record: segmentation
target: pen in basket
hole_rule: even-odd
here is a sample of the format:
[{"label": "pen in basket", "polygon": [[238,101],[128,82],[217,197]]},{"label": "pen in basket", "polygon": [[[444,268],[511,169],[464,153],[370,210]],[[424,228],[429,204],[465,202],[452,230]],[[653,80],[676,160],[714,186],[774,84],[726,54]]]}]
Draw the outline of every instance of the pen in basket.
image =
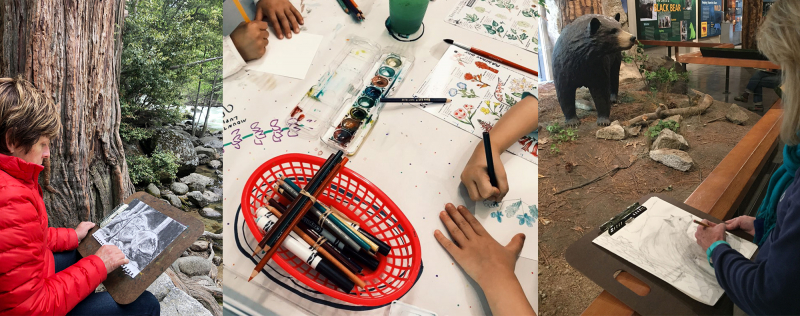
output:
[{"label": "pen in basket", "polygon": [[325,188],[329,186],[334,177],[348,160],[348,158],[342,158],[344,153],[340,150],[334,156],[329,159],[331,163],[326,163],[312,179],[307,188],[314,193],[300,192],[302,196],[292,202],[287,213],[284,217],[280,218],[271,231],[273,231],[272,235],[267,234],[266,253],[251,274],[250,281],[263,268],[275,253],[278,247],[287,237],[289,233],[300,221],[305,214],[311,207],[316,198]]}]

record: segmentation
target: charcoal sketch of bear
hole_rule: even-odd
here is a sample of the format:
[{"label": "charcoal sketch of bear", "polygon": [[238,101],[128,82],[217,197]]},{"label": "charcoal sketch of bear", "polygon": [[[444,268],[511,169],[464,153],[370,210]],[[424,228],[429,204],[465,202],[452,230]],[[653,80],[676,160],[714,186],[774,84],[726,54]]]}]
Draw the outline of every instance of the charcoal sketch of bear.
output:
[{"label": "charcoal sketch of bear", "polygon": [[597,111],[597,125],[610,125],[610,112],[612,102],[616,102],[619,86],[619,72],[622,59],[621,51],[631,48],[636,41],[636,37],[621,29],[620,15],[616,14],[614,18],[593,14],[589,14],[578,18],[564,28],[554,47],[553,56],[553,78],[558,100],[568,126],[575,126],[579,124],[575,106],[576,90],[581,87],[587,87],[592,95]]}]

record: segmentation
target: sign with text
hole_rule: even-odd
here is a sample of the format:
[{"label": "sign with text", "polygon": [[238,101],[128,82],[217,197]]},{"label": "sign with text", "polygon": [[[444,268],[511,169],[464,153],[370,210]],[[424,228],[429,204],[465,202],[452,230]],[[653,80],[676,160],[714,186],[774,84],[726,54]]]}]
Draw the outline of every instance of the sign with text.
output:
[{"label": "sign with text", "polygon": [[705,38],[721,35],[721,24],[724,16],[723,7],[723,0],[699,0],[700,4],[700,12],[699,16],[700,30],[700,34],[699,38]]},{"label": "sign with text", "polygon": [[636,10],[638,38],[646,40],[677,41],[689,41],[695,39],[697,35],[695,16],[696,0],[636,0]]}]

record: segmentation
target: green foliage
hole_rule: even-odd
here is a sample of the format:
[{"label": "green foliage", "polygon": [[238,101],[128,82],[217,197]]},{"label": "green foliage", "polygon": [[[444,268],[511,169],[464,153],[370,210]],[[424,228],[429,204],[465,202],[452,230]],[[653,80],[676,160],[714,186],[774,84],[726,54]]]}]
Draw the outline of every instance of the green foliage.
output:
[{"label": "green foliage", "polygon": [[649,128],[647,133],[648,137],[652,139],[657,137],[660,132],[664,129],[670,129],[677,133],[680,127],[678,122],[671,120],[659,120],[655,126]]},{"label": "green foliage", "polygon": [[186,66],[186,64],[222,55],[222,2],[217,0],[138,0],[126,2],[126,9],[129,14],[125,21],[122,33],[122,48],[120,83],[120,100],[123,113],[121,132],[127,140],[141,139],[148,136],[141,130],[180,121],[180,111],[188,99],[195,99],[200,81],[200,98],[204,97],[211,88],[211,79],[220,76],[222,59]]},{"label": "green foliage", "polygon": [[555,142],[550,144],[550,153],[558,154],[561,151],[558,147],[561,143],[573,141],[577,140],[578,137],[576,128],[564,128],[557,122],[550,125],[545,128],[551,134],[552,140]]},{"label": "green foliage", "polygon": [[148,139],[153,136],[153,130],[151,129],[136,127],[127,122],[122,122],[120,125],[120,135],[123,140],[127,142],[139,141],[140,140]]},{"label": "green foliage", "polygon": [[145,185],[151,183],[155,183],[160,184],[160,179],[174,179],[179,167],[178,159],[173,153],[169,152],[156,151],[149,157],[142,155],[136,155],[126,156],[126,160],[128,164],[129,175],[133,183],[137,185]]},{"label": "green foliage", "polygon": [[631,103],[635,101],[636,100],[634,96],[632,94],[623,92],[624,93],[620,93],[617,97],[618,102],[623,103]]}]

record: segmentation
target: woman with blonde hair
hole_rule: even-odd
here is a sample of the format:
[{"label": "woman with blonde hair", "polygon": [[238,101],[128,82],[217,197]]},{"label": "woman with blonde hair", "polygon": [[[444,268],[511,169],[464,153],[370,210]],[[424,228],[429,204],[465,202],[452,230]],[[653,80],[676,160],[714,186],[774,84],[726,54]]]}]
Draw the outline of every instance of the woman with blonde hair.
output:
[{"label": "woman with blonde hair", "polygon": [[107,292],[94,293],[95,289],[106,279],[108,273],[128,262],[121,250],[113,245],[103,246],[93,255],[82,258],[75,249],[95,224],[88,222],[81,222],[76,229],[48,227],[48,219],[38,178],[43,168],[42,164],[50,155],[50,139],[56,137],[61,127],[58,109],[49,98],[43,95],[30,83],[20,79],[0,78],[0,315],[160,315],[159,301],[151,293],[146,292],[130,305],[117,305]]},{"label": "woman with blonde hair", "polygon": [[[780,315],[800,313],[800,205],[800,181],[796,181],[800,164],[800,112],[800,17],[800,0],[778,0],[770,10],[758,33],[759,48],[771,61],[781,66],[784,85],[783,100],[784,111],[780,137],[786,144],[783,155],[784,163],[771,177],[766,196],[760,207],[756,217],[740,216],[707,228],[699,225],[696,233],[697,243],[706,251],[709,263],[713,266],[718,282],[737,306],[749,315]],[[761,246],[753,263],[725,243],[725,230],[741,229],[754,236],[754,241]]]}]

